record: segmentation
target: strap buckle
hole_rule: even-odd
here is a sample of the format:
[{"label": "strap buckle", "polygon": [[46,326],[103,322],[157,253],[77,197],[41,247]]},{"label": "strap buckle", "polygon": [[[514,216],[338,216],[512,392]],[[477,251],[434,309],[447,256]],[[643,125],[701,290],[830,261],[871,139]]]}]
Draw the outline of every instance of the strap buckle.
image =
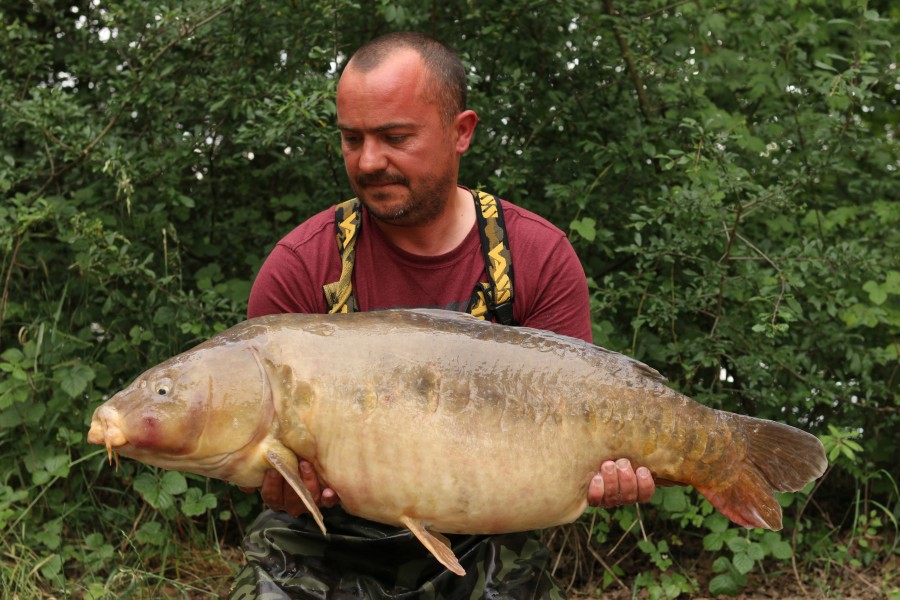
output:
[{"label": "strap buckle", "polygon": [[498,305],[489,305],[489,312],[494,315],[498,323],[505,325],[514,325],[512,301],[508,301]]}]

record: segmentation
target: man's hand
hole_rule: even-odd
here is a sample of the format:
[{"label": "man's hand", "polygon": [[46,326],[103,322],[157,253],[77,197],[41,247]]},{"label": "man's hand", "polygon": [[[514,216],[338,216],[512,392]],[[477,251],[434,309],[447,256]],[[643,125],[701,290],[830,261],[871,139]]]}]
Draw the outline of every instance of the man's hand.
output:
[{"label": "man's hand", "polygon": [[655,484],[648,469],[640,466],[635,472],[628,459],[620,459],[616,461],[605,461],[596,475],[592,478],[588,490],[588,503],[592,506],[601,506],[607,508],[636,503],[646,503],[651,499],[655,491]]},{"label": "man's hand", "polygon": [[[308,512],[307,508],[294,490],[278,472],[270,469],[266,473],[260,491],[263,501],[271,510],[287,512],[295,517]],[[335,506],[338,502],[338,497],[332,489],[322,486],[310,462],[301,460],[299,464],[299,471],[301,479],[309,491],[318,506],[328,508]]]}]

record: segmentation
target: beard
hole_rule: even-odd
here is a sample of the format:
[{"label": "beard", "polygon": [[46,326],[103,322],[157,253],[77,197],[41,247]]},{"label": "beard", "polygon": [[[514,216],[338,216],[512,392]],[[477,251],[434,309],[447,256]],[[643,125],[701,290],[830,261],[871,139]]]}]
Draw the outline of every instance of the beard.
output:
[{"label": "beard", "polygon": [[[441,215],[450,200],[447,189],[456,189],[452,173],[448,172],[423,178],[420,183],[413,185],[403,175],[384,172],[357,176],[351,183],[354,191],[373,217],[386,224],[397,226],[411,227],[427,224]],[[406,188],[406,192],[398,195],[396,189],[382,192],[377,188],[371,189],[366,186],[377,183],[392,183]]]}]

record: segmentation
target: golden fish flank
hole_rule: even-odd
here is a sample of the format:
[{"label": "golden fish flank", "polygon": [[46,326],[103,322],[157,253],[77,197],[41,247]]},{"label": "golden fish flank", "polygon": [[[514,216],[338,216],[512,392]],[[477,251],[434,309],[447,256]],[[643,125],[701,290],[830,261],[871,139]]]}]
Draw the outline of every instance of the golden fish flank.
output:
[{"label": "golden fish flank", "polygon": [[663,377],[644,364],[584,342],[542,331],[493,325],[462,314],[424,309],[329,315],[275,315],[247,321],[151,369],[95,411],[88,440],[148,464],[224,479],[241,486],[259,487],[266,469],[276,468],[297,491],[324,532],[322,517],[297,474],[297,456],[310,461],[350,514],[410,529],[443,564],[458,574],[463,571],[441,533],[493,533],[543,528],[575,520],[585,509],[588,484],[601,460],[621,456],[650,469],[655,478],[695,486],[719,511],[743,526],[780,529],[782,513],[773,492],[798,490],[824,472],[827,463],[820,440],[791,426],[707,408],[665,386]]}]

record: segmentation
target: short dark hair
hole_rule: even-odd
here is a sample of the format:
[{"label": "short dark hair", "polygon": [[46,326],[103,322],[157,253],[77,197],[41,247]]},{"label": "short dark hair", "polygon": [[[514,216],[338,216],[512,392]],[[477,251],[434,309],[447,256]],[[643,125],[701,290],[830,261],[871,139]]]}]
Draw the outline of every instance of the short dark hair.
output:
[{"label": "short dark hair", "polygon": [[461,112],[466,109],[467,97],[467,84],[465,67],[456,52],[446,44],[425,34],[414,32],[393,32],[371,40],[358,49],[347,66],[366,72],[378,67],[390,54],[400,49],[408,48],[414,50],[421,57],[430,76],[427,92],[437,100],[440,112],[445,121],[449,123]]}]

